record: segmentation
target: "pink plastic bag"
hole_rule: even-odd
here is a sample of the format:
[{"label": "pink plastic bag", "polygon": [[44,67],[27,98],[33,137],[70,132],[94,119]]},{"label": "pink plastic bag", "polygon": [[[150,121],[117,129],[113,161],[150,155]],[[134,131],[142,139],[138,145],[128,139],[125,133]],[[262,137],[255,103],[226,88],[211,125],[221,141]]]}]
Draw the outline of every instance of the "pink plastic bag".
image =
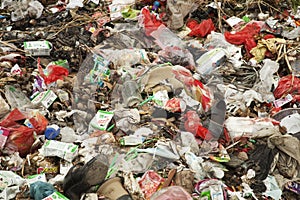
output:
[{"label": "pink plastic bag", "polygon": [[191,200],[193,199],[190,194],[185,191],[182,187],[178,186],[171,186],[160,190],[151,196],[150,200]]}]

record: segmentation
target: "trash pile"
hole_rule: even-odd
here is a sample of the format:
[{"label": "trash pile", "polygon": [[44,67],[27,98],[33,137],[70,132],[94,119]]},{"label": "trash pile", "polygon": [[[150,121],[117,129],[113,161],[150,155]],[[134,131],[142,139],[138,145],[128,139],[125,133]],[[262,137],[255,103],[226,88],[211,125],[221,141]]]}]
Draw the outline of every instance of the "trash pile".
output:
[{"label": "trash pile", "polygon": [[216,1],[198,0],[25,0],[2,0],[0,12],[0,192],[0,199],[21,199],[49,200],[53,199],[88,200],[108,199],[113,200],[188,200],[197,199],[206,200],[283,199],[290,200],[300,198],[300,43],[300,2],[293,0],[284,2],[272,0],[251,1],[237,0]]}]

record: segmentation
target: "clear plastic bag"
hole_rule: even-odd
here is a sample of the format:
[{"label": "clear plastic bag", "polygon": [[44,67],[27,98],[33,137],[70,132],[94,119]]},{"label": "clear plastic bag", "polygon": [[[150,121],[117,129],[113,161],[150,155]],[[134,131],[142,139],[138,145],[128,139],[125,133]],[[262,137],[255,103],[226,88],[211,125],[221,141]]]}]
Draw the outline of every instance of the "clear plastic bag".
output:
[{"label": "clear plastic bag", "polygon": [[5,96],[8,102],[12,109],[13,108],[21,108],[25,106],[29,106],[31,105],[31,101],[29,99],[20,89],[16,88],[15,87],[10,85],[6,85],[5,88]]}]

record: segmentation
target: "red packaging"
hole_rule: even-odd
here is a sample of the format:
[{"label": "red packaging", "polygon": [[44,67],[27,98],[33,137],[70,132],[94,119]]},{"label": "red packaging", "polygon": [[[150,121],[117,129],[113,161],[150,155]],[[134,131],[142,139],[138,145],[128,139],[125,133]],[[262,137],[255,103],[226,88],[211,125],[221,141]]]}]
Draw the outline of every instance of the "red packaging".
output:
[{"label": "red packaging", "polygon": [[187,27],[191,29],[189,36],[204,37],[211,33],[211,32],[215,30],[215,27],[212,21],[212,19],[206,19],[208,20],[204,20],[200,23],[199,23],[195,20],[191,20],[187,23]]},{"label": "red packaging", "polygon": [[158,190],[160,185],[166,180],[163,178],[155,172],[153,170],[149,170],[143,175],[140,181],[138,181],[140,187],[144,194],[146,199],[150,199],[151,196]]},{"label": "red packaging", "polygon": [[165,109],[171,112],[181,112],[180,103],[180,99],[178,98],[173,98],[169,100],[168,100],[165,106]]},{"label": "red packaging", "polygon": [[38,112],[34,114],[36,115],[28,120],[30,121],[30,122],[34,128],[34,129],[37,134],[41,134],[45,131],[48,124],[48,120],[41,114]]}]

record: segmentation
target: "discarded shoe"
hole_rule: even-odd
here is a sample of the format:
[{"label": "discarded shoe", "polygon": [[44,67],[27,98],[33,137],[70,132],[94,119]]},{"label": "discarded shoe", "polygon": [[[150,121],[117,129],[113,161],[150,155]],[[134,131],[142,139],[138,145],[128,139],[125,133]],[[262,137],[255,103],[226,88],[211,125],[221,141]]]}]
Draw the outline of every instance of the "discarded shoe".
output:
[{"label": "discarded shoe", "polygon": [[63,184],[63,188],[66,196],[71,199],[74,200],[79,200],[82,194],[87,191],[93,186],[101,184],[104,180],[108,170],[107,160],[106,156],[100,155],[95,157],[85,164],[86,165],[80,166],[76,165],[71,168],[68,172],[64,180]]},{"label": "discarded shoe", "polygon": [[122,181],[120,177],[115,177],[105,181],[99,188],[97,192],[98,195],[103,195],[107,198],[111,200],[132,200],[132,199],[128,193],[124,188],[122,184]]}]

